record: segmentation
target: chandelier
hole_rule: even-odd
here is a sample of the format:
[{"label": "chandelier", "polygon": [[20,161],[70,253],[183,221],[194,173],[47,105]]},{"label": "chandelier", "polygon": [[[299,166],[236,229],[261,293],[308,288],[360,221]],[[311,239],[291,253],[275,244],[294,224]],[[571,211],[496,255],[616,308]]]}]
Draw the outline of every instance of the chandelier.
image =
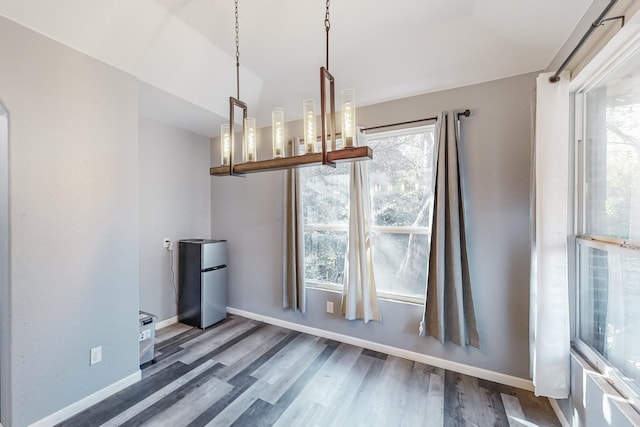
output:
[{"label": "chandelier", "polygon": [[[320,69],[320,152],[316,147],[318,141],[315,100],[309,99],[303,101],[303,140],[295,139],[287,157],[284,115],[283,109],[277,107],[272,113],[272,137],[273,155],[271,159],[257,160],[257,135],[255,118],[247,117],[247,104],[240,100],[239,81],[239,45],[238,0],[235,0],[235,18],[236,76],[237,90],[236,97],[229,97],[230,113],[228,122],[221,125],[220,145],[221,149],[221,165],[210,169],[210,176],[243,176],[249,173],[296,168],[321,164],[335,166],[335,163],[367,160],[372,158],[373,152],[369,146],[356,146],[356,120],[355,93],[353,89],[342,90],[342,134],[336,133],[335,88],[335,81],[329,70],[329,41],[330,23],[329,0],[326,0],[326,8],[324,24],[326,35],[326,63]],[[242,162],[236,162],[234,157],[235,145],[234,131],[235,114],[238,109],[242,111]],[[342,145],[338,147],[337,136],[341,137]]]}]

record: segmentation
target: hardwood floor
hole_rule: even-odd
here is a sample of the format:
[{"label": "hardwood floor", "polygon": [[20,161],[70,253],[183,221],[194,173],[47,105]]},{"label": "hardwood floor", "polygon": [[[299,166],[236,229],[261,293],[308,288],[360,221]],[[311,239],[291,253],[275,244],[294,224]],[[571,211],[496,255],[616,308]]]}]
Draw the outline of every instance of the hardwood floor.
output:
[{"label": "hardwood floor", "polygon": [[156,363],[144,367],[142,380],[63,422],[59,426],[302,426],[561,426],[546,399],[536,398],[532,393],[361,348],[230,315],[227,320],[204,331],[176,323],[157,332],[156,344]]}]

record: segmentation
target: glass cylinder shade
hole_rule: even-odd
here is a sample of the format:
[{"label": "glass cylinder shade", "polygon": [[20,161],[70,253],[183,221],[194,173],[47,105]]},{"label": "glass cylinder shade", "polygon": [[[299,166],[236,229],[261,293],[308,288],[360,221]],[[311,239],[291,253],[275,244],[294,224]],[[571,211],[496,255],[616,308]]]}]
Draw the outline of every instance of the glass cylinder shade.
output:
[{"label": "glass cylinder shade", "polygon": [[284,112],[282,108],[275,108],[272,113],[272,130],[273,152],[273,157],[276,158],[284,157],[284,143],[285,139],[284,130]]},{"label": "glass cylinder shade", "polygon": [[243,148],[244,158],[244,162],[252,162],[257,160],[256,155],[257,147],[256,127],[256,123],[255,118],[251,117],[247,117],[245,120],[245,131]]},{"label": "glass cylinder shade", "polygon": [[308,99],[303,101],[303,110],[304,130],[305,152],[308,153],[312,153],[315,151],[315,147],[317,138],[316,117],[316,104],[314,99]]},{"label": "glass cylinder shade", "polygon": [[220,135],[221,145],[221,161],[222,165],[229,165],[230,163],[231,144],[230,137],[230,125],[227,123],[221,125],[221,131]]},{"label": "glass cylinder shade", "polygon": [[355,104],[355,89],[345,89],[341,91],[342,99],[342,132],[343,146],[346,148],[355,146],[356,109]]}]

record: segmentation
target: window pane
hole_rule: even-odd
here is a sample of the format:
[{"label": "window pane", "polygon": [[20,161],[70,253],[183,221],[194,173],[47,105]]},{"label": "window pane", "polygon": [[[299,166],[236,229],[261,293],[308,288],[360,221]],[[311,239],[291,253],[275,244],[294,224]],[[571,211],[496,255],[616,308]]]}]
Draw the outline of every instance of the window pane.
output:
[{"label": "window pane", "polygon": [[640,241],[640,53],[636,53],[634,57],[592,89],[586,93],[585,186],[585,230],[588,235],[605,236]]},{"label": "window pane", "polygon": [[415,297],[424,297],[426,285],[427,265],[427,259],[429,251],[429,235],[421,234],[391,234],[375,233],[373,239],[373,256],[377,292],[397,294]]},{"label": "window pane", "polygon": [[342,231],[313,231],[307,230],[304,237],[305,241],[305,275],[307,280],[312,280],[343,285],[344,262],[347,245],[347,233]]},{"label": "window pane", "polygon": [[640,372],[640,254],[631,250],[620,250],[608,251],[580,245],[579,272],[580,317],[579,328],[579,337],[602,356],[624,376],[628,378],[630,384],[639,392]]},{"label": "window pane", "polygon": [[432,182],[433,172],[434,135],[433,126],[418,132],[378,137],[374,136],[367,139],[375,154],[371,170],[372,204],[374,224],[380,226],[428,226],[430,219],[433,202]]},{"label": "window pane", "polygon": [[[377,290],[382,293],[422,298],[425,290],[429,239],[429,234],[404,235],[402,227],[417,227],[428,233],[433,203],[432,186],[434,139],[434,126],[426,126],[419,128],[390,132],[367,138],[367,143],[374,151],[374,159],[370,162],[372,211],[375,229],[372,235],[372,243]],[[305,224],[305,272],[308,280],[342,284],[347,238],[346,232],[349,212],[349,178],[350,164],[340,164],[335,168],[319,166],[302,169],[302,189]],[[390,231],[401,234],[389,234]]]},{"label": "window pane", "polygon": [[315,166],[301,169],[302,185],[302,196],[305,224],[346,224],[348,219],[349,201],[349,164],[338,164],[336,168],[325,166]]}]

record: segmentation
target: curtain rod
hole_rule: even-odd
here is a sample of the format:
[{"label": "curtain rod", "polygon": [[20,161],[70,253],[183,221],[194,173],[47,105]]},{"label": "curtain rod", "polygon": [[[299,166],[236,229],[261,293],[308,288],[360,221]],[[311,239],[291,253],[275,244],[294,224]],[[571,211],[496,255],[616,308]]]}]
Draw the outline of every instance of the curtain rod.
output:
[{"label": "curtain rod", "polygon": [[555,73],[554,75],[549,78],[550,83],[554,83],[559,81],[561,72],[565,69],[573,57],[589,38],[594,30],[604,24],[604,22],[614,20],[621,20],[621,26],[623,27],[625,23],[625,15],[608,18],[605,18],[606,16],[617,2],[619,0],[611,0],[604,10],[599,16],[591,25],[577,45],[571,52]]},{"label": "curtain rod", "polygon": [[[382,125],[363,128],[362,129],[363,132],[379,129],[398,126],[403,125],[416,123],[428,121],[433,121],[437,120],[437,115],[436,117],[432,117],[414,120],[402,122],[388,124]],[[470,111],[471,110],[467,109],[462,112],[457,112],[457,117],[459,120],[461,116],[468,117],[470,116]]]}]

